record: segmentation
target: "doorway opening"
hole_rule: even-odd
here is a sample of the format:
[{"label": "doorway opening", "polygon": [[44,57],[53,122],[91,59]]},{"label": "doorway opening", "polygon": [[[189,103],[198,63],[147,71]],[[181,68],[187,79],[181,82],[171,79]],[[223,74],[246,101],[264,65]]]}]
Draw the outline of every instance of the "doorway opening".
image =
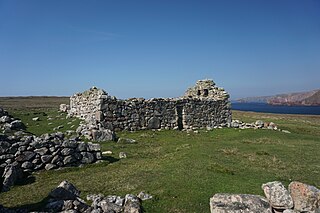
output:
[{"label": "doorway opening", "polygon": [[177,122],[178,129],[181,130],[183,129],[183,106],[176,106],[176,110]]}]

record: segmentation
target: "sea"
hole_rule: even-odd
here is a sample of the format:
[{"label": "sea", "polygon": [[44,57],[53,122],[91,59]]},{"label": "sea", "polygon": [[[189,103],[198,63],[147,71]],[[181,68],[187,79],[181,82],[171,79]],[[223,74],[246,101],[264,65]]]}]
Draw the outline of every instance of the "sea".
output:
[{"label": "sea", "polygon": [[301,114],[316,115],[320,115],[320,106],[289,106],[271,105],[264,103],[246,103],[232,102],[230,107],[234,110],[246,111],[261,112],[268,113],[289,114]]}]

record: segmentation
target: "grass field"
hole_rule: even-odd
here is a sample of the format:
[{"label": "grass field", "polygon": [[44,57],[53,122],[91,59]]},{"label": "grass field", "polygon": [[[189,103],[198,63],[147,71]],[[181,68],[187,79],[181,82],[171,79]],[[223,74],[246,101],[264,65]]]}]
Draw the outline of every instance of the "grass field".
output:
[{"label": "grass field", "polygon": [[[138,193],[144,190],[155,197],[143,203],[144,212],[209,212],[209,198],[214,194],[220,192],[262,194],[261,184],[270,181],[278,180],[286,184],[293,180],[300,181],[320,188],[320,116],[284,115],[234,111],[233,118],[249,122],[259,119],[266,121],[273,121],[282,129],[290,130],[291,134],[276,131],[264,130],[215,129],[211,131],[200,130],[198,134],[179,131],[151,131],[119,132],[117,136],[137,139],[137,144],[118,144],[114,142],[101,143],[103,151],[110,150],[114,153],[108,156],[109,161],[80,168],[71,168],[54,171],[43,171],[34,174],[34,180],[15,186],[8,192],[0,194],[0,203],[7,207],[23,207],[38,208],[42,203],[44,197],[64,179],[69,180],[82,191],[81,197],[85,198],[87,194],[95,193],[124,195],[128,193]],[[45,126],[48,116],[54,118],[55,125],[65,125],[65,130],[71,128],[66,124],[73,121],[76,125],[79,120],[66,119],[53,108],[11,107],[9,111],[29,124],[28,130],[39,135],[47,130]],[[39,127],[31,118],[36,116],[32,113],[40,113],[41,117]],[[125,159],[118,159],[118,154],[122,151],[126,152],[129,157]]]}]

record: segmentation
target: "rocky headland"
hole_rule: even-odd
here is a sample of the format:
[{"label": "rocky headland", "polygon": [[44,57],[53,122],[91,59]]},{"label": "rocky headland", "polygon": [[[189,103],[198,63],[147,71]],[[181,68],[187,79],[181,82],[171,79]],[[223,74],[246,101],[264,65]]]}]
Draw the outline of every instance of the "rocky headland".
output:
[{"label": "rocky headland", "polygon": [[282,94],[271,96],[265,96],[251,97],[243,98],[236,100],[237,102],[248,103],[266,103],[272,105],[277,105],[298,106],[320,106],[320,91],[319,89],[317,90],[310,91],[304,92],[290,93],[286,94]]}]

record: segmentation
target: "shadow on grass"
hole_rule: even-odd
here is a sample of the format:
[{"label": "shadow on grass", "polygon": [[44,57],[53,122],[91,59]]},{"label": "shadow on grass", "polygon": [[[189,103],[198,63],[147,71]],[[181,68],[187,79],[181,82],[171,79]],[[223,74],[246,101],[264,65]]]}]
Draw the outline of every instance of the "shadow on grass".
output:
[{"label": "shadow on grass", "polygon": [[[40,211],[44,209],[49,199],[48,195],[47,197],[44,198],[40,201],[35,203],[20,205],[13,208],[9,208],[18,212],[25,212]],[[17,211],[18,210],[20,211]]]},{"label": "shadow on grass", "polygon": [[120,160],[117,158],[115,158],[111,156],[102,156],[102,159],[100,160],[107,161],[111,164],[112,163],[114,163]]},{"label": "shadow on grass", "polygon": [[34,176],[29,175],[29,176],[22,178],[15,183],[15,185],[22,186],[22,185],[26,185],[34,183],[36,179]]}]

